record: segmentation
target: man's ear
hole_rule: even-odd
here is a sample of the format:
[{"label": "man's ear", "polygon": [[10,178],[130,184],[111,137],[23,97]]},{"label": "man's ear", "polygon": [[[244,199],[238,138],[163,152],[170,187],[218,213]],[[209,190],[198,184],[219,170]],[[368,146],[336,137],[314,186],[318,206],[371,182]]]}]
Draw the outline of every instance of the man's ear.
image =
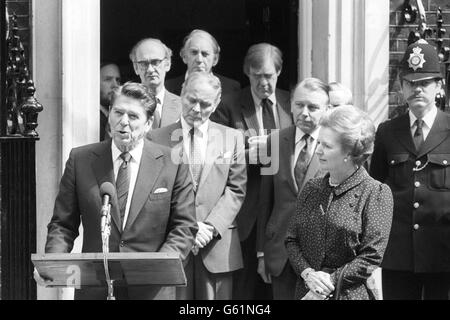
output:
[{"label": "man's ear", "polygon": [[138,65],[137,64],[133,62],[133,68],[136,75],[137,76],[139,76],[139,72]]},{"label": "man's ear", "polygon": [[219,61],[220,56],[218,55],[220,54],[215,54],[215,56],[212,66],[215,67]]},{"label": "man's ear", "polygon": [[171,67],[171,61],[170,59],[166,59],[165,62],[165,70],[166,72],[170,71]]}]

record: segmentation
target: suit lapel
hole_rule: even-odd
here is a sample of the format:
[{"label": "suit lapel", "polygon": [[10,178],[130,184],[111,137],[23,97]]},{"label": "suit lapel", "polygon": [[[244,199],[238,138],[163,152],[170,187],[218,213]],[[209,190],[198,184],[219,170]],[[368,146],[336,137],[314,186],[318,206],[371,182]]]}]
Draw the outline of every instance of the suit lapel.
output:
[{"label": "suit lapel", "polygon": [[150,141],[145,141],[139,169],[128,216],[125,229],[129,228],[133,223],[147,200],[160,173],[163,166],[162,158],[163,154],[159,149],[153,149]]},{"label": "suit lapel", "polygon": [[[105,182],[110,182],[115,186],[114,170],[113,165],[111,147],[112,140],[110,139],[102,143],[100,148],[93,152],[96,156],[92,164],[93,172],[97,181],[99,188]],[[120,217],[118,206],[118,201],[116,193],[111,200],[111,216],[114,223],[119,231],[121,230]]]},{"label": "suit lapel", "polygon": [[253,129],[257,131],[253,133],[249,136],[258,135],[259,135],[259,126],[255,108],[253,98],[251,94],[251,90],[252,89],[248,88],[247,89],[243,91],[240,102],[242,107],[242,111],[243,117],[248,129]]},{"label": "suit lapel", "polygon": [[283,99],[283,97],[277,92],[276,91],[277,107],[277,111],[279,119],[279,124],[280,128],[277,129],[280,129],[287,128],[293,124],[292,118],[290,110],[290,105],[289,100]]},{"label": "suit lapel", "polygon": [[438,111],[437,116],[431,129],[426,139],[419,150],[418,158],[419,158],[428,153],[432,150],[448,137],[449,133],[449,128],[445,114],[439,110]]},{"label": "suit lapel", "polygon": [[280,161],[281,169],[285,173],[283,178],[287,179],[293,193],[296,194],[298,193],[298,189],[296,185],[294,174],[294,169],[293,169],[295,153],[295,131],[296,133],[295,126],[290,129],[283,138],[285,143],[280,146],[279,158],[283,160]]},{"label": "suit lapel", "polygon": [[406,114],[399,118],[398,121],[398,126],[395,130],[394,128],[395,134],[396,135],[394,135],[401,144],[410,152],[416,156],[417,152],[412,138],[410,127],[409,116],[410,115]]},{"label": "suit lapel", "polygon": [[199,189],[203,185],[211,170],[214,165],[216,159],[220,156],[223,149],[223,142],[221,138],[224,137],[225,133],[223,131],[221,135],[216,135],[219,129],[217,127],[213,122],[210,121],[208,131],[208,140],[205,158],[205,163],[203,167],[201,175],[199,185]]},{"label": "suit lapel", "polygon": [[164,102],[162,108],[162,112],[160,124],[160,128],[168,125],[177,121],[179,117],[177,108],[177,102],[175,97],[166,90],[164,97]]}]

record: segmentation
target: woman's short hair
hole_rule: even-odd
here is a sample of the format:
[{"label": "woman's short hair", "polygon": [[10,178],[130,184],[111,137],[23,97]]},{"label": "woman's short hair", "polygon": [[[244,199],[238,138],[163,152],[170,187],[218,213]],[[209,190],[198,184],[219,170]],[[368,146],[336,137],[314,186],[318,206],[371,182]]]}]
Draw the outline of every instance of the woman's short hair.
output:
[{"label": "woman's short hair", "polygon": [[146,113],[148,120],[152,117],[156,108],[156,99],[154,95],[150,92],[146,86],[140,83],[128,82],[123,85],[115,89],[112,96],[111,103],[111,107],[117,98],[121,96],[128,97],[140,101],[140,102]]},{"label": "woman's short hair", "polygon": [[355,107],[352,105],[347,105],[334,108],[328,111],[322,118],[319,126],[329,128],[336,132],[339,136],[341,143],[343,149],[350,154],[351,158],[355,164],[362,165],[372,153],[375,139],[375,127],[368,114]]},{"label": "woman's short hair", "polygon": [[266,59],[270,59],[270,61],[273,61],[276,71],[279,72],[281,71],[283,63],[282,54],[281,50],[277,48],[277,47],[267,43],[260,43],[251,46],[248,50],[244,60],[243,71],[248,76],[250,72],[250,68],[259,69],[262,67],[266,60]]}]

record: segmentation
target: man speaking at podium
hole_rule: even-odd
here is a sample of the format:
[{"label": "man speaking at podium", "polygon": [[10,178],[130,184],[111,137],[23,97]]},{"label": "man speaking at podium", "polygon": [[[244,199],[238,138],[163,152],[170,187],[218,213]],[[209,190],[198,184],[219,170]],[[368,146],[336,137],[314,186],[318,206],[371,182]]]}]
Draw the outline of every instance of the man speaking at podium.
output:
[{"label": "man speaking at podium", "polygon": [[[80,147],[72,150],[68,159],[55,203],[53,216],[48,226],[48,235],[45,249],[46,253],[70,253],[81,221],[84,229],[82,252],[102,252],[101,221],[101,213],[102,201],[99,189],[104,182],[109,182],[116,186],[116,194],[111,201],[111,231],[109,241],[110,252],[177,252],[184,261],[192,248],[197,230],[194,214],[194,195],[188,167],[171,162],[170,149],[156,144],[144,138],[151,127],[156,104],[155,99],[142,84],[127,83],[114,91],[109,118],[112,140]],[[175,287],[114,287],[114,294],[117,299],[171,299],[175,297]],[[101,288],[83,288],[75,291],[75,299],[107,299],[107,287]]]}]

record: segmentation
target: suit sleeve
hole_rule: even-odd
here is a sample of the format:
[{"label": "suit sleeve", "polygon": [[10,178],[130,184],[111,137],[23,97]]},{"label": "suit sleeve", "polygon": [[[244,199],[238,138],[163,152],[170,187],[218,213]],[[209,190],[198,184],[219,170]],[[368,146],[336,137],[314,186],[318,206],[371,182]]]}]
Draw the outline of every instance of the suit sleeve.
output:
[{"label": "suit sleeve", "polygon": [[211,224],[215,228],[219,235],[224,234],[227,229],[234,221],[245,199],[247,178],[245,160],[243,146],[243,142],[240,133],[236,132],[234,142],[233,158],[229,169],[227,183],[224,191],[221,197],[209,214],[205,222]]},{"label": "suit sleeve", "polygon": [[312,190],[312,185],[309,180],[304,187],[297,200],[297,206],[296,213],[292,217],[289,223],[287,233],[285,240],[286,250],[287,248],[288,257],[292,267],[298,278],[301,278],[301,274],[306,268],[310,268],[310,265],[303,255],[302,248],[300,244],[300,240],[297,234],[297,228],[300,226],[305,224],[304,210],[306,210],[301,207],[304,206],[306,201],[309,194]]},{"label": "suit sleeve", "polygon": [[370,175],[375,179],[381,182],[385,182],[388,174],[388,170],[387,155],[386,149],[384,143],[384,137],[385,125],[384,123],[379,126],[376,134],[374,146],[374,151],[372,155],[370,167]]},{"label": "suit sleeve", "polygon": [[176,252],[180,253],[181,258],[185,260],[193,246],[195,237],[198,229],[195,217],[195,207],[194,196],[191,178],[190,178],[188,165],[182,164],[178,166],[178,171],[176,176],[172,193],[170,216],[167,231],[166,239],[159,251],[162,252]]},{"label": "suit sleeve", "polygon": [[80,223],[80,214],[78,204],[78,199],[76,190],[75,167],[75,155],[72,149],[66,164],[64,173],[61,179],[59,190],[55,203],[53,215],[49,224],[48,225],[48,231],[45,249],[45,253],[67,253],[71,252],[75,240],[78,235],[78,230]]},{"label": "suit sleeve", "polygon": [[235,127],[232,122],[231,116],[231,112],[229,107],[228,104],[223,101],[221,102],[220,102],[215,111],[210,117],[210,120],[223,125],[233,128]]},{"label": "suit sleeve", "polygon": [[[364,283],[372,273],[381,263],[387,244],[391,228],[393,209],[393,197],[390,188],[385,184],[377,184],[366,202],[362,216],[362,231],[361,244],[358,249],[356,258],[347,264],[347,268],[344,273],[342,289],[346,289],[356,284]],[[335,285],[339,274],[344,265],[331,274],[331,279]]]},{"label": "suit sleeve", "polygon": [[[261,176],[260,194],[260,198],[259,211],[257,218],[257,239],[256,248],[257,252],[263,252],[264,246],[266,225],[270,218],[272,211],[273,207],[274,195],[274,175],[265,174]],[[273,136],[271,135],[268,140],[267,147],[268,150],[271,150],[272,140]],[[270,154],[270,158],[272,159],[272,164],[274,160],[278,162],[279,155],[274,155]],[[274,165],[277,167],[277,164]]]}]

